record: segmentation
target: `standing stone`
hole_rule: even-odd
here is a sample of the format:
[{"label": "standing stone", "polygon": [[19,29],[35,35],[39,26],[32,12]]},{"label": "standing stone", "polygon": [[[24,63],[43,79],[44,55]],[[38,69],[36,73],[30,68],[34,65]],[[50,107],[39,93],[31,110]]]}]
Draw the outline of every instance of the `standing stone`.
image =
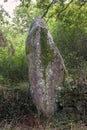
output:
[{"label": "standing stone", "polygon": [[57,86],[63,81],[64,71],[64,64],[61,56],[58,50],[53,41],[53,39],[49,31],[47,26],[43,20],[39,17],[38,17],[34,19],[30,27],[29,33],[26,42],[26,51],[28,64],[29,72],[29,81],[31,86],[30,90],[35,104],[38,110],[39,111],[40,111],[47,116],[51,115],[55,112],[56,108],[55,98],[56,96],[56,86]]}]

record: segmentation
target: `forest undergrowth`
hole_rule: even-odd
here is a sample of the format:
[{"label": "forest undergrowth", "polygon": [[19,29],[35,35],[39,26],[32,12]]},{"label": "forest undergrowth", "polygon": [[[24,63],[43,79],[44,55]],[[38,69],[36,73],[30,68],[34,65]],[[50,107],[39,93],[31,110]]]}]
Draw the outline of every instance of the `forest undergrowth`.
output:
[{"label": "forest undergrowth", "polygon": [[8,85],[0,85],[0,108],[0,130],[86,130],[87,128],[87,85],[83,83],[78,84],[78,86],[74,85],[77,87],[73,88],[69,89],[70,88],[64,89],[61,91],[58,90],[59,95],[58,100],[62,105],[63,107],[61,108],[58,104],[57,109],[57,110],[53,117],[49,118],[47,118],[42,115],[39,116],[37,111],[30,94],[29,88],[29,84],[26,82],[22,83],[19,83],[12,86]]}]

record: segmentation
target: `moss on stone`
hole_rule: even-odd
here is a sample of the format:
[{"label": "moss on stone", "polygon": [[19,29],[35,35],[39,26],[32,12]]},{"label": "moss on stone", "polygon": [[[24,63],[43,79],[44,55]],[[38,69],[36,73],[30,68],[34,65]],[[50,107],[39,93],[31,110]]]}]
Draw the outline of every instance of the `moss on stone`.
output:
[{"label": "moss on stone", "polygon": [[46,86],[46,69],[44,67],[43,76],[43,78]]},{"label": "moss on stone", "polygon": [[52,62],[55,57],[54,53],[53,52],[53,51],[50,46],[47,42],[47,40],[48,30],[45,28],[41,28],[40,33],[40,38],[41,52],[41,58],[42,66],[44,70],[43,71],[43,78],[45,82],[45,86],[46,84],[46,69],[49,62]]},{"label": "moss on stone", "polygon": [[47,107],[47,101],[45,100],[44,99],[43,104],[44,109],[48,108]]},{"label": "moss on stone", "polygon": [[30,45],[29,44],[26,48],[26,55],[28,55],[32,50],[32,46]]},{"label": "moss on stone", "polygon": [[[56,56],[55,56],[53,51],[50,46],[47,42],[49,41],[47,41],[48,39],[48,30],[44,28],[40,28],[40,38],[41,52],[41,61],[43,69],[43,79],[45,84],[44,88],[45,86],[45,90],[46,90],[46,85],[47,87],[46,82],[46,69],[50,61],[51,62],[52,62]],[[48,108],[47,107],[47,101],[46,100],[44,101],[43,102],[44,109]],[[46,92],[45,91],[45,96],[46,96]]]},{"label": "moss on stone", "polygon": [[41,56],[42,66],[45,70],[46,69],[49,62],[53,62],[52,61],[54,58],[55,57],[53,51],[50,46],[50,45],[47,44],[47,36],[48,30],[44,28],[41,28],[40,34],[40,38],[41,50]]}]

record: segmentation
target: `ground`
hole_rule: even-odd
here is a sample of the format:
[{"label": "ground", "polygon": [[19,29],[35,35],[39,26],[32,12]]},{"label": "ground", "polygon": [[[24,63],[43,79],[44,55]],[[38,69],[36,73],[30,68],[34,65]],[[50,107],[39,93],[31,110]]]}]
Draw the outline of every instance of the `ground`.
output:
[{"label": "ground", "polygon": [[[13,85],[9,87],[9,85],[3,85],[5,84],[0,85],[0,92],[1,90],[0,97],[0,130],[87,130],[87,113],[80,113],[80,111],[76,110],[76,108],[68,106],[67,105],[61,109],[56,112],[52,118],[46,118],[42,116],[38,116],[37,112],[36,112],[34,107],[36,107],[32,104],[30,96],[28,92],[28,87],[29,89],[28,83],[19,83],[15,85]],[[71,98],[72,97],[69,97],[74,95],[76,102],[79,100],[79,95],[77,99],[75,96],[79,93],[76,93],[79,91],[75,90],[74,91],[70,93],[72,94],[68,94],[68,99],[65,100],[71,101]],[[80,100],[84,100],[84,98],[80,97]],[[75,100],[73,100],[75,104]],[[82,95],[81,92],[80,95]],[[71,105],[70,102],[69,105]],[[17,87],[14,87],[15,86]],[[81,91],[82,93],[82,90]]]},{"label": "ground", "polygon": [[83,123],[85,122],[80,121],[76,122],[68,120],[69,121],[58,121],[60,122],[56,124],[50,121],[43,123],[45,122],[41,122],[41,121],[37,116],[37,119],[34,115],[34,117],[23,117],[23,121],[22,123],[22,118],[18,123],[14,120],[10,121],[11,122],[6,122],[6,120],[3,120],[0,125],[3,127],[0,127],[0,130],[87,130],[87,126]]}]

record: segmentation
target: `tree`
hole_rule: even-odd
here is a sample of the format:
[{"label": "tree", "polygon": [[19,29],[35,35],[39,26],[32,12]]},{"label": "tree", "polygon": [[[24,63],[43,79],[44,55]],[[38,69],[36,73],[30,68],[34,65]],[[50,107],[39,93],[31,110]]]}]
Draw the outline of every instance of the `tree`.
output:
[{"label": "tree", "polygon": [[0,22],[1,26],[4,25],[9,24],[9,20],[8,19],[10,18],[9,14],[5,11],[3,7],[0,5]]}]

